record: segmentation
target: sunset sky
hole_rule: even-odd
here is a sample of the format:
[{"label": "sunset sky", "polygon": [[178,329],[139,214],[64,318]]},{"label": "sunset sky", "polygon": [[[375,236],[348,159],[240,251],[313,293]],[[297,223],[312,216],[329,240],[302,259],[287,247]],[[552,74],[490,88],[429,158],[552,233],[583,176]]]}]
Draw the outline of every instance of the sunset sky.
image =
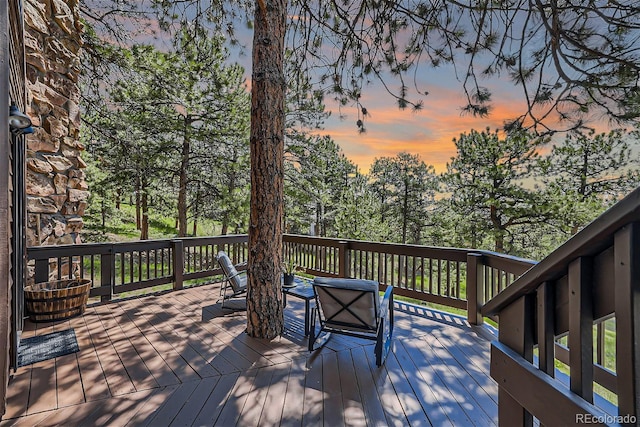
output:
[{"label": "sunset sky", "polygon": [[[452,140],[464,132],[468,132],[472,129],[479,130],[501,128],[507,118],[513,118],[524,109],[521,89],[515,87],[507,80],[493,79],[481,82],[493,92],[493,109],[489,117],[481,118],[461,114],[461,108],[467,103],[462,85],[455,77],[454,66],[445,65],[438,68],[422,66],[416,79],[420,90],[428,90],[429,95],[422,97],[424,108],[418,112],[414,112],[409,108],[405,110],[398,109],[395,99],[384,90],[381,83],[375,83],[363,89],[362,103],[371,115],[365,119],[366,133],[359,133],[356,123],[358,119],[358,109],[350,104],[339,109],[329,94],[325,100],[327,110],[331,111],[331,117],[326,121],[320,134],[331,136],[348,158],[356,164],[364,174],[368,171],[375,158],[392,157],[403,151],[419,155],[424,162],[434,166],[438,173],[446,170],[446,164],[455,153],[455,146]],[[252,33],[243,31],[240,38],[245,47],[243,54],[232,47],[229,61],[235,61],[244,67],[249,88],[251,76],[251,53]],[[399,81],[387,77],[386,84],[394,90],[400,87]],[[466,70],[465,65],[458,63],[459,70]],[[410,92],[410,99],[417,100]]]},{"label": "sunset sky", "polygon": [[[418,155],[425,163],[433,165],[438,173],[446,170],[446,164],[455,153],[455,146],[452,140],[464,132],[468,132],[472,129],[483,130],[487,127],[493,129],[502,127],[505,119],[514,117],[514,111],[522,111],[523,103],[519,98],[521,94],[520,89],[514,87],[508,82],[486,82],[494,92],[493,110],[488,118],[481,118],[461,114],[461,107],[467,103],[461,83],[454,79],[451,67],[432,69],[424,67],[421,77],[428,87],[429,95],[423,98],[425,108],[415,113],[409,108],[403,111],[397,108],[395,100],[380,87],[375,85],[365,89],[362,104],[367,108],[370,115],[365,121],[366,133],[359,133],[356,124],[357,118],[357,108],[348,106],[338,110],[334,103],[327,101],[327,108],[332,110],[332,116],[325,124],[324,134],[329,134],[342,148],[346,156],[360,167],[361,172],[367,172],[375,158],[384,157],[393,157],[403,151]],[[341,121],[340,114],[347,117]],[[394,87],[395,82],[391,81],[390,87]]]},{"label": "sunset sky", "polygon": [[[357,111],[355,107],[343,107],[341,111],[329,102],[327,107],[332,110],[332,116],[325,124],[324,134],[329,134],[342,148],[346,156],[360,167],[361,172],[367,172],[376,157],[393,157],[403,151],[418,155],[425,163],[433,165],[438,173],[446,170],[446,164],[455,153],[453,138],[472,129],[483,130],[488,126],[492,129],[501,127],[505,119],[513,116],[513,106],[521,103],[516,97],[518,93],[516,89],[510,88],[512,93],[502,90],[494,105],[494,109],[488,118],[479,118],[468,115],[461,115],[461,107],[466,104],[460,83],[444,78],[439,81],[448,81],[447,86],[430,86],[429,96],[424,99],[424,108],[416,113],[410,109],[402,110],[398,109],[393,98],[377,87],[366,89],[362,102],[371,114],[365,121],[366,133],[359,133],[356,125]],[[432,72],[437,82],[439,72]],[[340,120],[340,112],[347,118]]]}]

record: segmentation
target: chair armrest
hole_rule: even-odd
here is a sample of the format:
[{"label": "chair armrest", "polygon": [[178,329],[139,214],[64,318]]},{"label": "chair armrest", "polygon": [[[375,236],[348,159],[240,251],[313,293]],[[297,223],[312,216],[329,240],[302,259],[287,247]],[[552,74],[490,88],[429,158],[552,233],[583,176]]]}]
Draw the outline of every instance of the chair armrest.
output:
[{"label": "chair armrest", "polygon": [[380,318],[383,319],[389,316],[389,308],[393,303],[393,285],[388,285],[383,296],[382,300],[380,304]]},{"label": "chair armrest", "polygon": [[245,270],[237,272],[237,273],[230,276],[227,278],[230,280],[236,277],[240,276],[244,274],[247,274],[247,271]]}]

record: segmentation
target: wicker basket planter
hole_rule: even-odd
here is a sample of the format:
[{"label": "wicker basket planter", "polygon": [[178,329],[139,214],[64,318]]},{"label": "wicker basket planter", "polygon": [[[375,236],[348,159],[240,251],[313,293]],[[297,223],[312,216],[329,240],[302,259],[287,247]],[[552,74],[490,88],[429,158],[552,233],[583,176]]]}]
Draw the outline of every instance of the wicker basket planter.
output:
[{"label": "wicker basket planter", "polygon": [[62,320],[84,313],[92,281],[88,279],[69,279],[38,283],[25,287],[24,291],[26,311],[32,321],[39,322]]}]

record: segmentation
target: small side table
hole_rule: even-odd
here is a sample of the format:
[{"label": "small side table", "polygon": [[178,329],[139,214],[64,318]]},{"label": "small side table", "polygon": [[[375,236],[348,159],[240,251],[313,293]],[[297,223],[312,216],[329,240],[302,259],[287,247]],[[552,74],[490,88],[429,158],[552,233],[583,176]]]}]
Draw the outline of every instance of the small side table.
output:
[{"label": "small side table", "polygon": [[310,333],[311,316],[310,303],[315,299],[315,295],[312,284],[310,279],[302,278],[296,276],[294,280],[295,287],[282,287],[283,297],[283,303],[286,307],[286,299],[288,295],[304,300],[305,304],[305,311],[304,332],[307,337]]}]

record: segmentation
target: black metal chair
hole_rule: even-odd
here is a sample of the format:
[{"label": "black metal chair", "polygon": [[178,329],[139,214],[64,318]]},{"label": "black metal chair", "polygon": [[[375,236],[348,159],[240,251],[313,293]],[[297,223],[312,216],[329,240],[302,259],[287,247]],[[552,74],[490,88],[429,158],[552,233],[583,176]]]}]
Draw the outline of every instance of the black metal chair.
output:
[{"label": "black metal chair", "polygon": [[[384,295],[380,297],[378,282],[367,280],[335,278],[315,278],[313,285],[316,296],[316,307],[312,309],[309,342],[308,347],[311,352],[317,344],[318,348],[324,345],[333,333],[368,339],[376,341],[375,352],[377,366],[381,366],[385,361],[391,346],[393,331],[393,287],[389,285],[386,289]],[[316,317],[320,326],[320,330],[316,332]]]},{"label": "black metal chair", "polygon": [[[247,291],[247,276],[246,271],[237,272],[237,268],[246,264],[242,264],[234,265],[228,256],[224,251],[220,251],[216,257],[217,260],[225,276],[225,280],[220,290],[220,294],[222,298],[221,308],[225,308],[225,301],[243,294]],[[230,294],[228,291],[229,287],[231,290]]]}]

